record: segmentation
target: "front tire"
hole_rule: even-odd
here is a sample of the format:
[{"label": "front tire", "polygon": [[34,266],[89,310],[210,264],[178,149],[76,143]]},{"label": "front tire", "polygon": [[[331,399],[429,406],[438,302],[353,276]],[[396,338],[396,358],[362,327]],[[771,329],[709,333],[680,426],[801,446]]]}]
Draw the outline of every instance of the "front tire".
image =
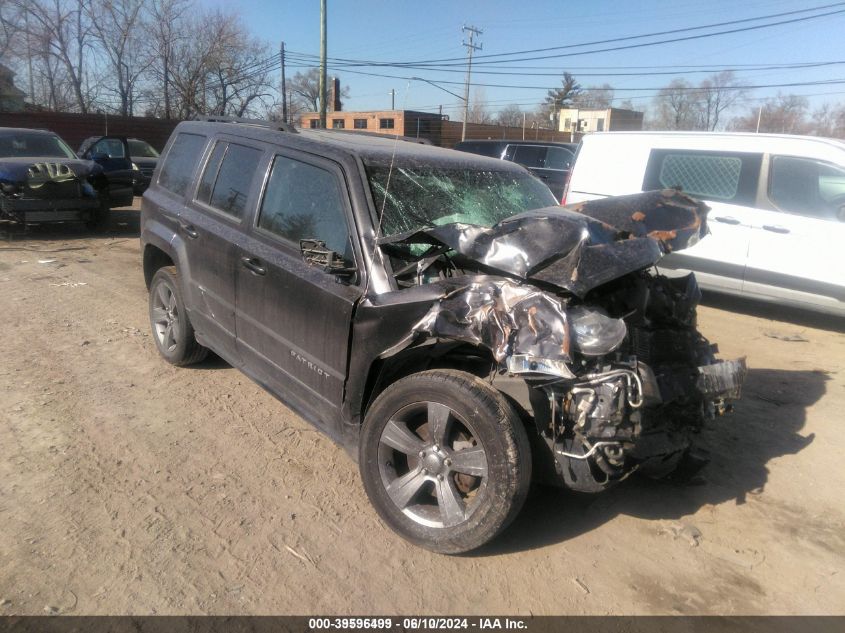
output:
[{"label": "front tire", "polygon": [[175,267],[169,266],[158,269],[152,278],[149,295],[149,311],[151,327],[156,347],[165,360],[176,366],[185,366],[199,362],[207,356],[208,350],[196,341],[194,330],[189,320],[181,293],[178,273]]},{"label": "front tire", "polygon": [[476,376],[454,370],[432,370],[411,375],[396,382],[379,395],[367,414],[360,438],[359,465],[365,489],[373,505],[383,520],[402,537],[426,549],[445,554],[458,554],[478,548],[497,536],[516,516],[524,503],[531,482],[531,454],[526,431],[517,414],[502,394]]}]

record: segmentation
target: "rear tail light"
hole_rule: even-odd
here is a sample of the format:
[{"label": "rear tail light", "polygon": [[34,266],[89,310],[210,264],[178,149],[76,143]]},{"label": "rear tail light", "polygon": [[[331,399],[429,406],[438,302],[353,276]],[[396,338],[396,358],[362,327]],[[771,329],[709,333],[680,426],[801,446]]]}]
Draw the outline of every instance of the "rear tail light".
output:
[{"label": "rear tail light", "polygon": [[569,191],[571,176],[571,168],[566,174],[564,181],[564,189],[562,198],[560,204],[565,207]]}]

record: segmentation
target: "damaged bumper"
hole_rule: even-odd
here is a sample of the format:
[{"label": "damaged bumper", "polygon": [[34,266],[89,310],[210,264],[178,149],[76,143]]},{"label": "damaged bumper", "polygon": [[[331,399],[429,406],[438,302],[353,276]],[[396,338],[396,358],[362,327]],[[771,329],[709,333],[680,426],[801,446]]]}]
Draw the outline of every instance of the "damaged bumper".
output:
[{"label": "damaged bumper", "polygon": [[741,388],[747,373],[746,360],[742,358],[737,360],[723,361],[698,368],[696,386],[704,398],[712,399],[721,398],[739,399],[741,392]]},{"label": "damaged bumper", "polygon": [[657,474],[669,472],[690,447],[693,438],[706,421],[729,410],[729,401],[739,397],[746,372],[745,360],[717,361],[714,347],[695,330],[695,309],[701,294],[693,275],[671,280],[650,271],[664,254],[695,244],[706,232],[707,206],[678,192],[667,190],[593,201],[570,209],[543,209],[515,216],[490,228],[452,223],[379,240],[386,253],[409,262],[421,286],[432,263],[444,256],[463,272],[427,284],[433,294],[439,283],[443,290],[406,336],[380,354],[383,359],[427,342],[463,344],[489,352],[502,382],[524,380],[529,396],[521,404],[533,414],[537,432],[554,456],[557,478],[570,488],[592,493],[620,481],[637,469]]},{"label": "damaged bumper", "polygon": [[0,212],[6,217],[12,220],[23,223],[65,221],[81,219],[86,219],[100,209],[101,204],[99,200],[95,198],[63,199],[48,199],[0,198]]}]

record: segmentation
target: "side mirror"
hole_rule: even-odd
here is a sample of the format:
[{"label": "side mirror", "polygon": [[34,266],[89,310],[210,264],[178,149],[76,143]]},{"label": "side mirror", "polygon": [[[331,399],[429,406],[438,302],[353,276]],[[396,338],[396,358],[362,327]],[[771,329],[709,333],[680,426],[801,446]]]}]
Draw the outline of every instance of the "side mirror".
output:
[{"label": "side mirror", "polygon": [[321,240],[309,239],[300,239],[300,249],[303,260],[310,265],[319,268],[325,272],[336,276],[340,280],[350,282],[357,273],[357,269],[353,267],[348,267],[342,256],[334,251],[327,249],[325,242]]},{"label": "side mirror", "polygon": [[105,161],[110,159],[109,154],[104,152],[90,152],[90,159],[96,162]]}]

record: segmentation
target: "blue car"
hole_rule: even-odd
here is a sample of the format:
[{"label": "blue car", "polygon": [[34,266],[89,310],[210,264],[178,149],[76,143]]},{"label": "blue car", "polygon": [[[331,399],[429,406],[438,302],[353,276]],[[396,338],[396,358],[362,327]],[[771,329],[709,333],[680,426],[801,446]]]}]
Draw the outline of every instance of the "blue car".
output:
[{"label": "blue car", "polygon": [[16,128],[0,128],[0,219],[25,224],[76,221],[81,221],[93,229],[105,229],[108,225],[110,208],[131,205],[133,196],[131,163],[126,159],[113,159],[98,156],[98,160],[81,160],[58,135],[50,131]]}]

